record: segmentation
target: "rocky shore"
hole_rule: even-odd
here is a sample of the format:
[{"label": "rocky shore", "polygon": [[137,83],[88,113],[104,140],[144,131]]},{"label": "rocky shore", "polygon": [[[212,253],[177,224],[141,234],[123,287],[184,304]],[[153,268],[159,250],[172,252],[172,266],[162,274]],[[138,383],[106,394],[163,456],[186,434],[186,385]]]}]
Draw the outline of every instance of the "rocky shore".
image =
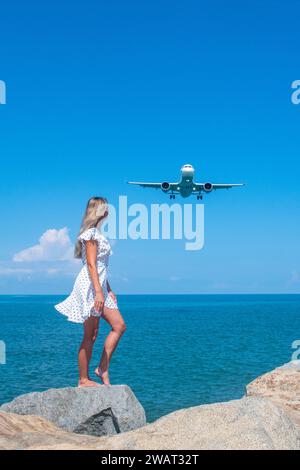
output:
[{"label": "rocky shore", "polygon": [[151,424],[146,423],[145,412],[130,388],[125,385],[118,385],[88,389],[80,388],[55,389],[23,395],[0,407],[0,449],[96,449],[100,450],[127,449],[167,450],[238,449],[300,449],[300,361],[294,361],[265,374],[257,378],[246,387],[246,394],[242,399],[208,405],[201,405],[178,410],[160,418]]}]

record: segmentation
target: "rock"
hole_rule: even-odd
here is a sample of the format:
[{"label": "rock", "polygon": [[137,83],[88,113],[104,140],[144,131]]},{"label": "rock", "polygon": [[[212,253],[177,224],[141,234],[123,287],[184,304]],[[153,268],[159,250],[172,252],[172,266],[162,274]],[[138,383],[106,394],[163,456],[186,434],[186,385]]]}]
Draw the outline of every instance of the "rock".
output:
[{"label": "rock", "polygon": [[293,421],[300,427],[300,360],[296,361],[293,361],[282,366],[257,378],[246,387],[246,396],[264,397],[270,399],[275,404],[284,409]]},{"label": "rock", "polygon": [[105,443],[104,448],[111,449],[182,450],[186,449],[193,450],[232,450],[239,449],[243,450],[284,449],[300,450],[300,432],[284,411],[266,399],[253,397],[221,403],[193,407],[176,411],[161,418],[145,427],[109,438],[101,438],[101,446]]},{"label": "rock", "polygon": [[62,430],[43,418],[36,416],[23,416],[11,413],[0,412],[0,450],[39,449],[94,449],[97,444],[98,438],[70,433]]},{"label": "rock", "polygon": [[[129,387],[123,385],[85,389],[79,388],[52,389],[41,393],[33,393],[21,396],[11,402],[0,407],[0,449],[51,449],[140,450],[203,450],[207,449],[246,450],[300,450],[299,404],[300,394],[300,361],[287,364],[256,379],[247,388],[247,396],[239,400],[181,409],[162,417],[151,424],[146,424],[144,410]],[[50,421],[37,416],[20,416],[20,414],[34,414],[43,416]],[[94,435],[80,435],[64,430],[70,430],[80,433]]]},{"label": "rock", "polygon": [[251,397],[223,403],[193,407],[176,411],[138,429],[116,435],[99,437],[87,436],[66,432],[41,418],[34,416],[22,416],[0,412],[0,449],[68,449],[125,450],[129,449],[164,450],[244,449],[283,449],[300,450],[300,436],[299,431],[283,410],[279,408],[267,399]]},{"label": "rock", "polygon": [[35,392],[19,396],[11,402],[5,404],[0,407],[0,411],[9,412],[24,415],[35,415],[43,417],[65,430],[77,433],[99,436],[116,434],[138,428],[146,424],[146,419],[144,409],[128,386],[124,385],[114,385],[109,387],[104,386],[85,388],[74,388],[50,389],[43,392]]}]

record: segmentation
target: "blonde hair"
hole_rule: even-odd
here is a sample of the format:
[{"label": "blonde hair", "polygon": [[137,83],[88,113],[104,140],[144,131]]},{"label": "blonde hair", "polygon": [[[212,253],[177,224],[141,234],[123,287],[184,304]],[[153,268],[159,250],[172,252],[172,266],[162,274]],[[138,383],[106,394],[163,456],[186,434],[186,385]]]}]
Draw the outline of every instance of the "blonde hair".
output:
[{"label": "blonde hair", "polygon": [[[88,229],[96,227],[103,218],[104,220],[104,216],[108,209],[108,202],[106,198],[100,197],[91,197],[88,202],[86,208],[78,236]],[[74,253],[75,258],[82,258],[82,245],[79,239],[76,241]]]}]

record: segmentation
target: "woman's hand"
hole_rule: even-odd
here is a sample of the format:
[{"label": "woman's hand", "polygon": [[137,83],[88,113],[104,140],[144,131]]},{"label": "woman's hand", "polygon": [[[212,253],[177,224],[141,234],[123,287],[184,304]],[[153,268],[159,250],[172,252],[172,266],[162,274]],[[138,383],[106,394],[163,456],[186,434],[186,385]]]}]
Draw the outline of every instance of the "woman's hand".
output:
[{"label": "woman's hand", "polygon": [[104,305],[104,297],[103,292],[96,292],[94,305],[94,309],[99,313],[103,309]]}]

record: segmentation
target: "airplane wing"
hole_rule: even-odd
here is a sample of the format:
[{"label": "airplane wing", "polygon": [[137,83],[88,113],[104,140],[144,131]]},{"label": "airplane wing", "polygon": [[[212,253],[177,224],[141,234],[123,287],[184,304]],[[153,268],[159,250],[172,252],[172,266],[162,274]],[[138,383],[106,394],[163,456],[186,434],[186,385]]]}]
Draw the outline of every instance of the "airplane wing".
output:
[{"label": "airplane wing", "polygon": [[[171,191],[175,192],[179,192],[178,187],[178,183],[169,183],[149,182],[131,182],[129,181],[126,183],[134,185],[138,185],[145,188],[150,188],[161,189],[165,191],[166,192]],[[164,184],[167,184],[166,188],[163,187]]]},{"label": "airplane wing", "polygon": [[142,187],[157,188],[155,189],[161,188],[161,183],[141,182],[130,182],[129,180],[128,184],[138,185]]},{"label": "airplane wing", "polygon": [[196,183],[193,192],[198,192],[203,190],[203,191],[207,190],[205,187],[208,185],[208,190],[224,189],[229,189],[233,187],[238,187],[246,185],[243,183],[239,184],[235,184],[211,183]]}]

